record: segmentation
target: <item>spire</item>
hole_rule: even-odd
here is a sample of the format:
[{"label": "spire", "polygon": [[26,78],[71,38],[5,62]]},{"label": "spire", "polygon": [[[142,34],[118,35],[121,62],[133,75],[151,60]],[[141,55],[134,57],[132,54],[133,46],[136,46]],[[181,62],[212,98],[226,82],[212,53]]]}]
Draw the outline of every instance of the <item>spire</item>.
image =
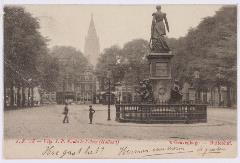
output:
[{"label": "spire", "polygon": [[89,37],[93,36],[93,37],[97,36],[97,35],[94,22],[93,17],[93,13],[91,13],[91,18],[89,27],[88,31],[88,35]]},{"label": "spire", "polygon": [[84,51],[85,55],[88,59],[91,64],[95,66],[97,62],[97,59],[100,53],[100,48],[99,39],[97,35],[97,33],[95,27],[93,16],[92,12],[91,14],[91,18],[89,27],[87,35],[85,39],[85,44]]}]

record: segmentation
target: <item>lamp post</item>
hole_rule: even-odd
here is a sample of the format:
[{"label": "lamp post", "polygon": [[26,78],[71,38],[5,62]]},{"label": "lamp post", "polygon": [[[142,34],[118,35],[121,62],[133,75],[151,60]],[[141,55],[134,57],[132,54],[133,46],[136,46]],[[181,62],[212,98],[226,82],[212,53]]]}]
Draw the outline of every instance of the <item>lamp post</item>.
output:
[{"label": "lamp post", "polygon": [[222,97],[221,92],[221,85],[224,77],[221,72],[221,68],[219,68],[219,71],[216,75],[217,79],[217,83],[219,98],[219,106],[221,106],[221,101]]},{"label": "lamp post", "polygon": [[111,96],[111,81],[110,80],[111,72],[109,69],[107,73],[108,83],[108,116],[107,120],[111,120],[110,114],[110,110]]},{"label": "lamp post", "polygon": [[29,84],[28,89],[28,106],[31,107],[32,105],[32,100],[33,96],[32,98],[33,95],[30,94],[32,93],[31,90],[32,85],[31,87],[32,83],[32,79],[30,79],[32,78],[28,79],[28,86]]},{"label": "lamp post", "polygon": [[119,98],[119,104],[121,104],[121,92],[118,92]]},{"label": "lamp post", "polygon": [[196,94],[196,98],[197,102],[200,102],[200,82],[199,84],[200,80],[200,72],[199,71],[195,71],[194,74],[195,84]]},{"label": "lamp post", "polygon": [[[118,102],[120,105],[121,101],[121,97],[122,87],[121,82],[119,82],[114,85],[118,87],[117,88]],[[115,89],[116,89],[116,88],[115,87]]]}]

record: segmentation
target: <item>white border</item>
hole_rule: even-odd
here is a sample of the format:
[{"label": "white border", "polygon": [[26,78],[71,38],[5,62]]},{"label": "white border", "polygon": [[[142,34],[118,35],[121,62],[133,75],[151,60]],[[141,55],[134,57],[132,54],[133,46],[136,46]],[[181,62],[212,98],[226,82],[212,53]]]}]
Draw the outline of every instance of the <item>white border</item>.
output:
[{"label": "white border", "polygon": [[4,4],[159,4],[157,3],[165,4],[236,4],[240,1],[238,0],[90,0],[92,1],[88,0],[3,0]]}]

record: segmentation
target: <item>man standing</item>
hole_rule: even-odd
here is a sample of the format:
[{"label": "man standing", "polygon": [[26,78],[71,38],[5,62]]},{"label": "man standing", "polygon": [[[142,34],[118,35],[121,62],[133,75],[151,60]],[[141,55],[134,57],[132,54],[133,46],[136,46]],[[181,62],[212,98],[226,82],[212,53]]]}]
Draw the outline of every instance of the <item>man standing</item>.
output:
[{"label": "man standing", "polygon": [[69,123],[68,114],[69,109],[68,108],[68,103],[65,103],[64,112],[63,113],[65,116],[63,122],[64,123]]},{"label": "man standing", "polygon": [[92,124],[93,115],[95,112],[95,111],[92,107],[92,105],[90,105],[89,108],[89,115],[90,123],[88,124]]}]

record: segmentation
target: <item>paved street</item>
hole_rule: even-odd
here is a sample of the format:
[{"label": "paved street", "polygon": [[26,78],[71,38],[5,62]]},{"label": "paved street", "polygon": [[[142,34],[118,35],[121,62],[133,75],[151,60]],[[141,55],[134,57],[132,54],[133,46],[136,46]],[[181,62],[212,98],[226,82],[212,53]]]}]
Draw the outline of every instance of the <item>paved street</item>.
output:
[{"label": "paved street", "polygon": [[42,138],[46,137],[57,138],[109,138],[146,140],[151,139],[167,139],[173,137],[180,138],[203,139],[236,139],[237,111],[236,109],[224,109],[208,108],[208,123],[192,124],[145,124],[123,123],[119,123],[115,121],[115,107],[111,105],[111,121],[107,121],[107,105],[95,105],[93,106],[96,111],[94,115],[93,125],[89,124],[88,115],[88,105],[69,105],[70,110],[69,114],[70,124],[62,124],[63,116],[63,105],[50,105],[48,106],[44,106],[32,108],[16,110],[4,111],[4,133],[5,139],[14,138]]}]

